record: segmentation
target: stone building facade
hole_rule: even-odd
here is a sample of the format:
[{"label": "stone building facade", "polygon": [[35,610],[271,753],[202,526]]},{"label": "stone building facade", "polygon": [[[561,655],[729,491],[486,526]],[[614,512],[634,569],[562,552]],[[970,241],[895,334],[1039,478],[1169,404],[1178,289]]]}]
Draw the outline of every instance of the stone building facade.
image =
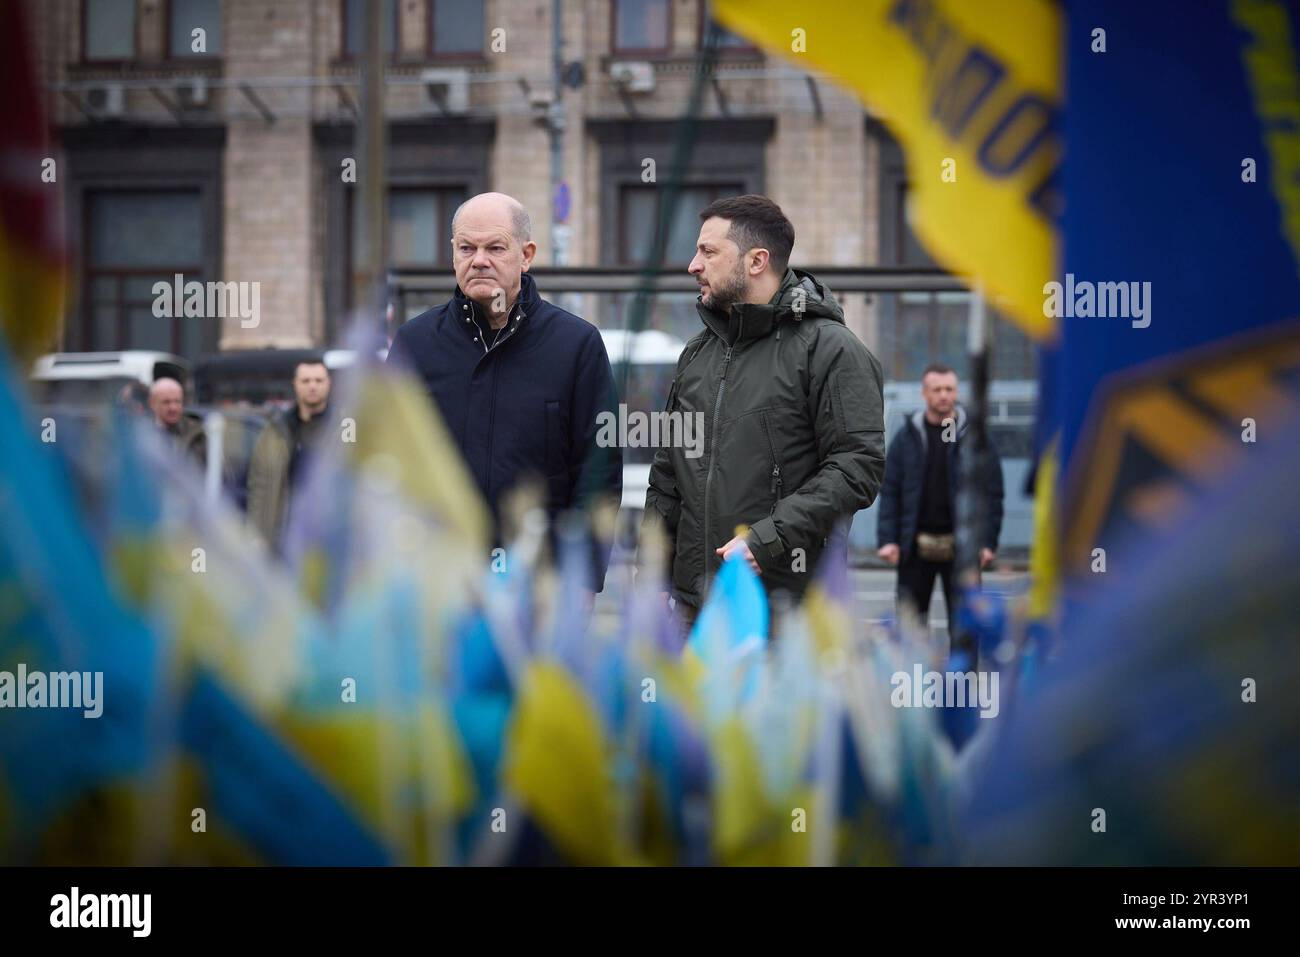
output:
[{"label": "stone building facade", "polygon": [[[53,125],[73,271],[62,345],[65,349],[161,348],[191,357],[217,349],[322,346],[337,342],[352,312],[355,185],[345,171],[355,159],[361,0],[26,0]],[[658,191],[668,179],[708,17],[707,0],[373,0],[383,4],[387,66],[389,262],[400,271],[449,272],[449,217],[463,198],[489,188],[511,193],[530,209],[541,264],[637,267],[647,249]],[[701,205],[720,195],[761,191],[781,204],[796,226],[795,266],[933,266],[909,233],[904,216],[906,177],[898,148],[855,98],[832,84],[726,34],[714,76],[701,90],[695,144],[666,265],[686,267]],[[962,349],[963,293],[857,294],[843,295],[851,326],[880,355],[890,378],[911,379],[929,358],[957,358]],[[259,283],[260,319],[254,327],[233,317],[158,319],[150,309],[152,284],[180,273],[188,280]],[[1029,378],[1033,360],[1024,338],[999,323],[996,358],[998,375]],[[623,326],[630,296],[592,293],[577,297],[576,307],[600,326]],[[693,329],[689,295],[679,293],[656,302],[651,323],[684,336]],[[559,72],[553,48],[555,9],[561,13]],[[552,127],[559,127],[558,171],[552,161]]]}]

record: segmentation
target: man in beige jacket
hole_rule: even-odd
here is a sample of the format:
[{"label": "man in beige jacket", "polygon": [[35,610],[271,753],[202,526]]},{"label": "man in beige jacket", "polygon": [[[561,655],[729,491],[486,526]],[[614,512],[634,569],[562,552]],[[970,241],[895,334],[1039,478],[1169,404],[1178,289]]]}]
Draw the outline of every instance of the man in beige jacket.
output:
[{"label": "man in beige jacket", "polygon": [[259,437],[251,457],[248,472],[248,518],[272,550],[279,553],[293,489],[302,474],[305,463],[328,429],[327,414],[331,382],[328,370],[321,361],[300,363],[296,368],[293,383],[297,403],[287,411],[273,416]]}]

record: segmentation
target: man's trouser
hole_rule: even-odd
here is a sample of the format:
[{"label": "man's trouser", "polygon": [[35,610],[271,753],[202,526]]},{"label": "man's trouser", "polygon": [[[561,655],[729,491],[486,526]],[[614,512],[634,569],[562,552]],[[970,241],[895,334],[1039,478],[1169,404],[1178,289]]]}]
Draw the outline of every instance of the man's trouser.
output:
[{"label": "man's trouser", "polygon": [[947,610],[948,629],[952,651],[969,650],[970,639],[957,633],[957,613],[959,598],[959,591],[954,562],[931,562],[920,559],[914,550],[905,559],[901,560],[898,569],[898,603],[910,603],[916,611],[923,627],[928,625],[928,613],[936,576],[941,578]]}]

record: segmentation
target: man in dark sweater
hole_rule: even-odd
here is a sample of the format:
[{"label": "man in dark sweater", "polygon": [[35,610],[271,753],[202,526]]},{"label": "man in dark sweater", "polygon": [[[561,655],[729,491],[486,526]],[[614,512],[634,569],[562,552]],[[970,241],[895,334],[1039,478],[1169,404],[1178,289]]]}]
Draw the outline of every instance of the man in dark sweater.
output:
[{"label": "man in dark sweater", "polygon": [[[953,634],[959,590],[954,568],[957,495],[961,479],[960,454],[966,430],[966,413],[957,403],[958,376],[947,365],[931,364],[921,376],[925,409],[912,415],[895,436],[888,449],[878,526],[879,557],[898,566],[898,598],[915,609],[925,624],[936,576],[941,579],[948,611],[949,633]],[[997,451],[989,442],[988,472],[981,484],[986,492],[983,527],[979,529],[980,569],[987,568],[995,559],[1003,512],[1003,483]]]}]

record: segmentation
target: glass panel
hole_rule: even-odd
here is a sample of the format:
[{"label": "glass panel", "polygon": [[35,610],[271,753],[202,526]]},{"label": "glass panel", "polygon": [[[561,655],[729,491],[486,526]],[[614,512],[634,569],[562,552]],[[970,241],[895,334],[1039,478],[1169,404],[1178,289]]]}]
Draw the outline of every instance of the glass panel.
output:
[{"label": "glass panel", "polygon": [[931,355],[931,305],[929,295],[907,293],[899,295],[895,322],[897,350],[894,368],[890,377],[897,380],[918,380]]},{"label": "glass panel", "polygon": [[482,0],[434,0],[433,25],[433,47],[435,54],[456,53],[482,53],[484,42],[484,14]]},{"label": "glass panel", "polygon": [[118,311],[116,304],[96,306],[92,312],[91,337],[92,341],[87,344],[87,349],[91,351],[106,350],[115,350],[120,348],[117,325]]},{"label": "glass panel", "polygon": [[954,368],[963,384],[968,377],[969,367],[967,334],[970,309],[970,297],[968,293],[948,293],[936,293],[936,320],[935,353],[930,360],[947,364]]},{"label": "glass panel", "polygon": [[[132,276],[124,278],[122,284],[122,296],[128,304],[136,306],[146,306],[152,308],[153,303],[157,297],[153,288],[157,282],[166,282],[168,289],[168,301],[170,301],[174,287],[174,275],[160,276],[144,277]],[[197,273],[185,274],[185,282],[202,279]]]},{"label": "glass panel", "polygon": [[[201,56],[214,56],[222,53],[221,12],[220,0],[171,0],[170,54],[174,57]],[[198,27],[205,31],[204,43],[205,49],[201,52],[193,49],[194,39],[192,31]]]},{"label": "glass panel", "polygon": [[195,266],[201,261],[202,245],[199,195],[197,191],[160,191],[156,192],[98,192],[90,196],[90,221],[89,264],[97,268],[166,265]]},{"label": "glass panel", "polygon": [[92,304],[114,303],[118,294],[118,284],[119,280],[115,277],[95,277],[90,280],[89,298]]},{"label": "glass panel", "polygon": [[[700,331],[701,321],[695,306],[697,293],[660,293],[651,299],[643,328],[661,330],[680,339],[684,342]],[[627,329],[632,321],[636,296],[632,293],[601,293],[588,296],[588,301],[595,301],[581,315],[602,329]],[[618,357],[610,356],[611,361],[617,361]]]},{"label": "glass panel", "polygon": [[[670,228],[664,264],[685,267],[693,257],[699,233],[699,212],[714,200],[722,196],[739,194],[743,188],[740,184],[722,184],[718,185],[684,187],[681,192]],[[658,204],[662,191],[656,187],[624,186],[622,223],[623,237],[621,248],[625,264],[642,265],[653,241]]]},{"label": "glass panel", "polygon": [[417,267],[433,265],[437,262],[440,246],[437,228],[438,198],[434,190],[393,190],[389,196],[390,238],[390,262],[396,267]]},{"label": "glass panel", "polygon": [[[346,56],[355,57],[360,55],[363,45],[365,0],[346,0]],[[396,23],[395,0],[384,0],[383,21],[384,51],[391,55],[396,48]]]},{"label": "glass panel", "polygon": [[135,0],[85,0],[84,24],[85,28],[84,46],[85,56],[89,59],[132,59],[135,54]]},{"label": "glass panel", "polygon": [[994,319],[994,333],[991,376],[1000,379],[1037,379],[1036,351],[1029,337],[1016,326],[1001,317]]},{"label": "glass panel", "polygon": [[[451,265],[450,237],[451,233],[451,219],[459,205],[467,198],[464,188],[412,188],[403,187],[389,190],[389,265],[399,268],[426,268]],[[356,213],[354,192],[347,194],[353,260],[355,261],[360,239],[360,221]]]},{"label": "glass panel", "polygon": [[218,329],[222,323],[238,323],[237,319],[215,319],[179,319],[180,347],[180,354],[186,356],[196,356],[210,349],[210,344],[219,338]]},{"label": "glass panel", "polygon": [[654,237],[657,195],[655,190],[646,188],[627,188],[624,194],[622,256],[625,263],[638,264],[644,263]]},{"label": "glass panel", "polygon": [[616,25],[615,50],[658,50],[668,48],[668,0],[616,0]]},{"label": "glass panel", "polygon": [[[131,307],[127,312],[127,347],[134,349],[151,349],[169,352],[173,351],[172,334],[172,323],[178,321],[188,321],[155,317],[150,307]],[[196,323],[203,320],[187,320]]]}]

